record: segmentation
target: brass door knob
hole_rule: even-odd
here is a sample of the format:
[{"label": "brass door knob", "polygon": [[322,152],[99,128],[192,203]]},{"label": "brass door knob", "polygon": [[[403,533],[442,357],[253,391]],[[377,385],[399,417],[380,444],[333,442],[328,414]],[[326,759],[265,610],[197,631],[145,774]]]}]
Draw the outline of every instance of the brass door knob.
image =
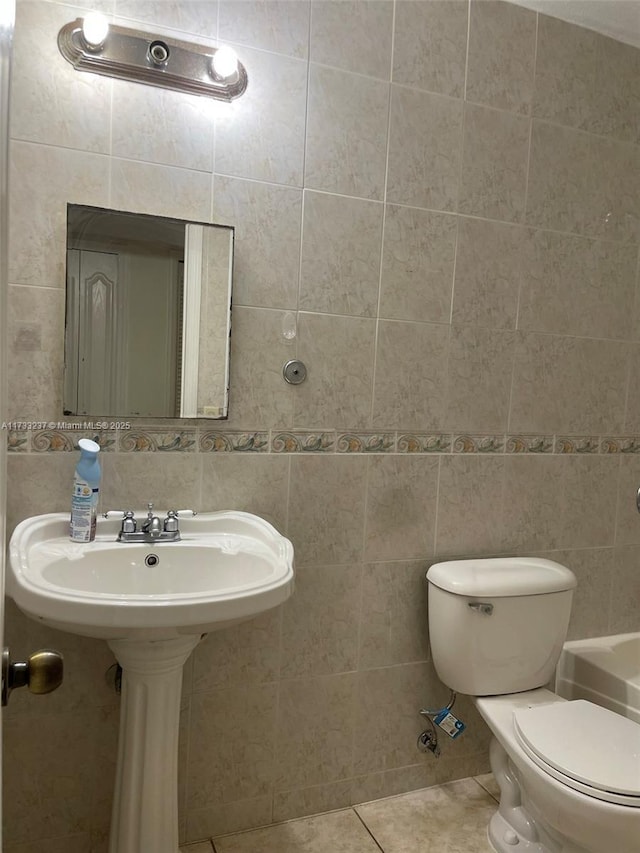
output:
[{"label": "brass door knob", "polygon": [[20,687],[27,686],[31,693],[40,695],[50,693],[59,687],[63,680],[63,672],[64,668],[62,655],[55,650],[45,649],[37,651],[30,655],[26,662],[11,662],[9,650],[4,648],[2,659],[2,705],[6,706],[10,694],[13,689]]}]

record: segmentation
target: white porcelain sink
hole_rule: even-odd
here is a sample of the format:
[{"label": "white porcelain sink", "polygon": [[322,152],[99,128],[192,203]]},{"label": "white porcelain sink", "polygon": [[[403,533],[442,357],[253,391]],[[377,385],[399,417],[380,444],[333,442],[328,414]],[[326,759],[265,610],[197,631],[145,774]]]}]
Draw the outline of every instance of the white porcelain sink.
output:
[{"label": "white porcelain sink", "polygon": [[206,633],[252,617],[285,601],[293,592],[293,548],[291,543],[260,517],[241,512],[218,512],[180,521],[182,541],[132,544],[116,542],[120,520],[99,519],[95,542],[82,544],[69,541],[69,514],[50,514],[24,520],[16,529],[10,541],[10,566],[6,582],[7,592],[28,616],[54,627],[77,634],[106,639],[123,669],[119,743],[109,853],[178,853],[177,766],[182,668],[192,651]]},{"label": "white porcelain sink", "polygon": [[[124,638],[168,639],[181,634],[199,635],[251,617],[280,604],[290,596],[293,586],[293,545],[263,519],[244,512],[217,512],[180,520],[182,541],[148,544],[115,542],[121,521],[99,519],[96,540],[90,543],[73,543],[68,538],[69,514],[50,514],[27,519],[17,526],[10,543],[10,569],[7,579],[7,592],[21,609],[31,617],[72,633],[107,639]],[[156,566],[144,563],[150,555],[158,559]]]}]

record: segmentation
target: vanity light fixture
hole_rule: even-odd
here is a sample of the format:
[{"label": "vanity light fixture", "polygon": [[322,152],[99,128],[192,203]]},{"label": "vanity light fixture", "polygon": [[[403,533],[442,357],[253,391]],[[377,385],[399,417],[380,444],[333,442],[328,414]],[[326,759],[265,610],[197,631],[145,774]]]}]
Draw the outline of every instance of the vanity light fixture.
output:
[{"label": "vanity light fixture", "polygon": [[104,15],[92,12],[62,27],[58,35],[58,46],[63,56],[75,69],[192,94],[211,97],[220,100],[230,101],[242,95],[246,89],[248,81],[246,69],[230,47],[212,48],[167,37],[157,38],[148,33],[110,24]]}]

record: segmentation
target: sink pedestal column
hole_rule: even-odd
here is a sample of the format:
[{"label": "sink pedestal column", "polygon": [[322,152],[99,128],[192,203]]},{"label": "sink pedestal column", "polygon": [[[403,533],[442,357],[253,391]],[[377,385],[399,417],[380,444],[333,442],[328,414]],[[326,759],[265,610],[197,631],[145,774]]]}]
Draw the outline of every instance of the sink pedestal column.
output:
[{"label": "sink pedestal column", "polygon": [[141,641],[113,640],[108,643],[123,670],[119,739],[116,778],[109,847],[109,853],[178,853],[178,799],[177,786],[179,721],[183,665],[200,640],[198,635],[158,641]]}]

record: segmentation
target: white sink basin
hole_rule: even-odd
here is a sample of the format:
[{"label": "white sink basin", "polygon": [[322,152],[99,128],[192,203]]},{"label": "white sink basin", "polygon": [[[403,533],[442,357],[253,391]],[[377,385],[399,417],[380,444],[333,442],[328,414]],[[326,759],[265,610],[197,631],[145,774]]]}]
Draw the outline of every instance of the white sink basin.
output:
[{"label": "white sink basin", "polygon": [[[99,519],[96,540],[91,543],[73,543],[68,539],[69,514],[50,514],[27,519],[17,526],[10,543],[10,570],[7,577],[7,592],[21,609],[31,617],[72,633],[108,639],[168,639],[177,635],[205,633],[251,617],[282,603],[293,590],[293,545],[263,519],[244,512],[217,512],[180,520],[182,541],[132,544],[115,542],[121,521]],[[155,566],[144,563],[150,554],[158,558]]]}]

